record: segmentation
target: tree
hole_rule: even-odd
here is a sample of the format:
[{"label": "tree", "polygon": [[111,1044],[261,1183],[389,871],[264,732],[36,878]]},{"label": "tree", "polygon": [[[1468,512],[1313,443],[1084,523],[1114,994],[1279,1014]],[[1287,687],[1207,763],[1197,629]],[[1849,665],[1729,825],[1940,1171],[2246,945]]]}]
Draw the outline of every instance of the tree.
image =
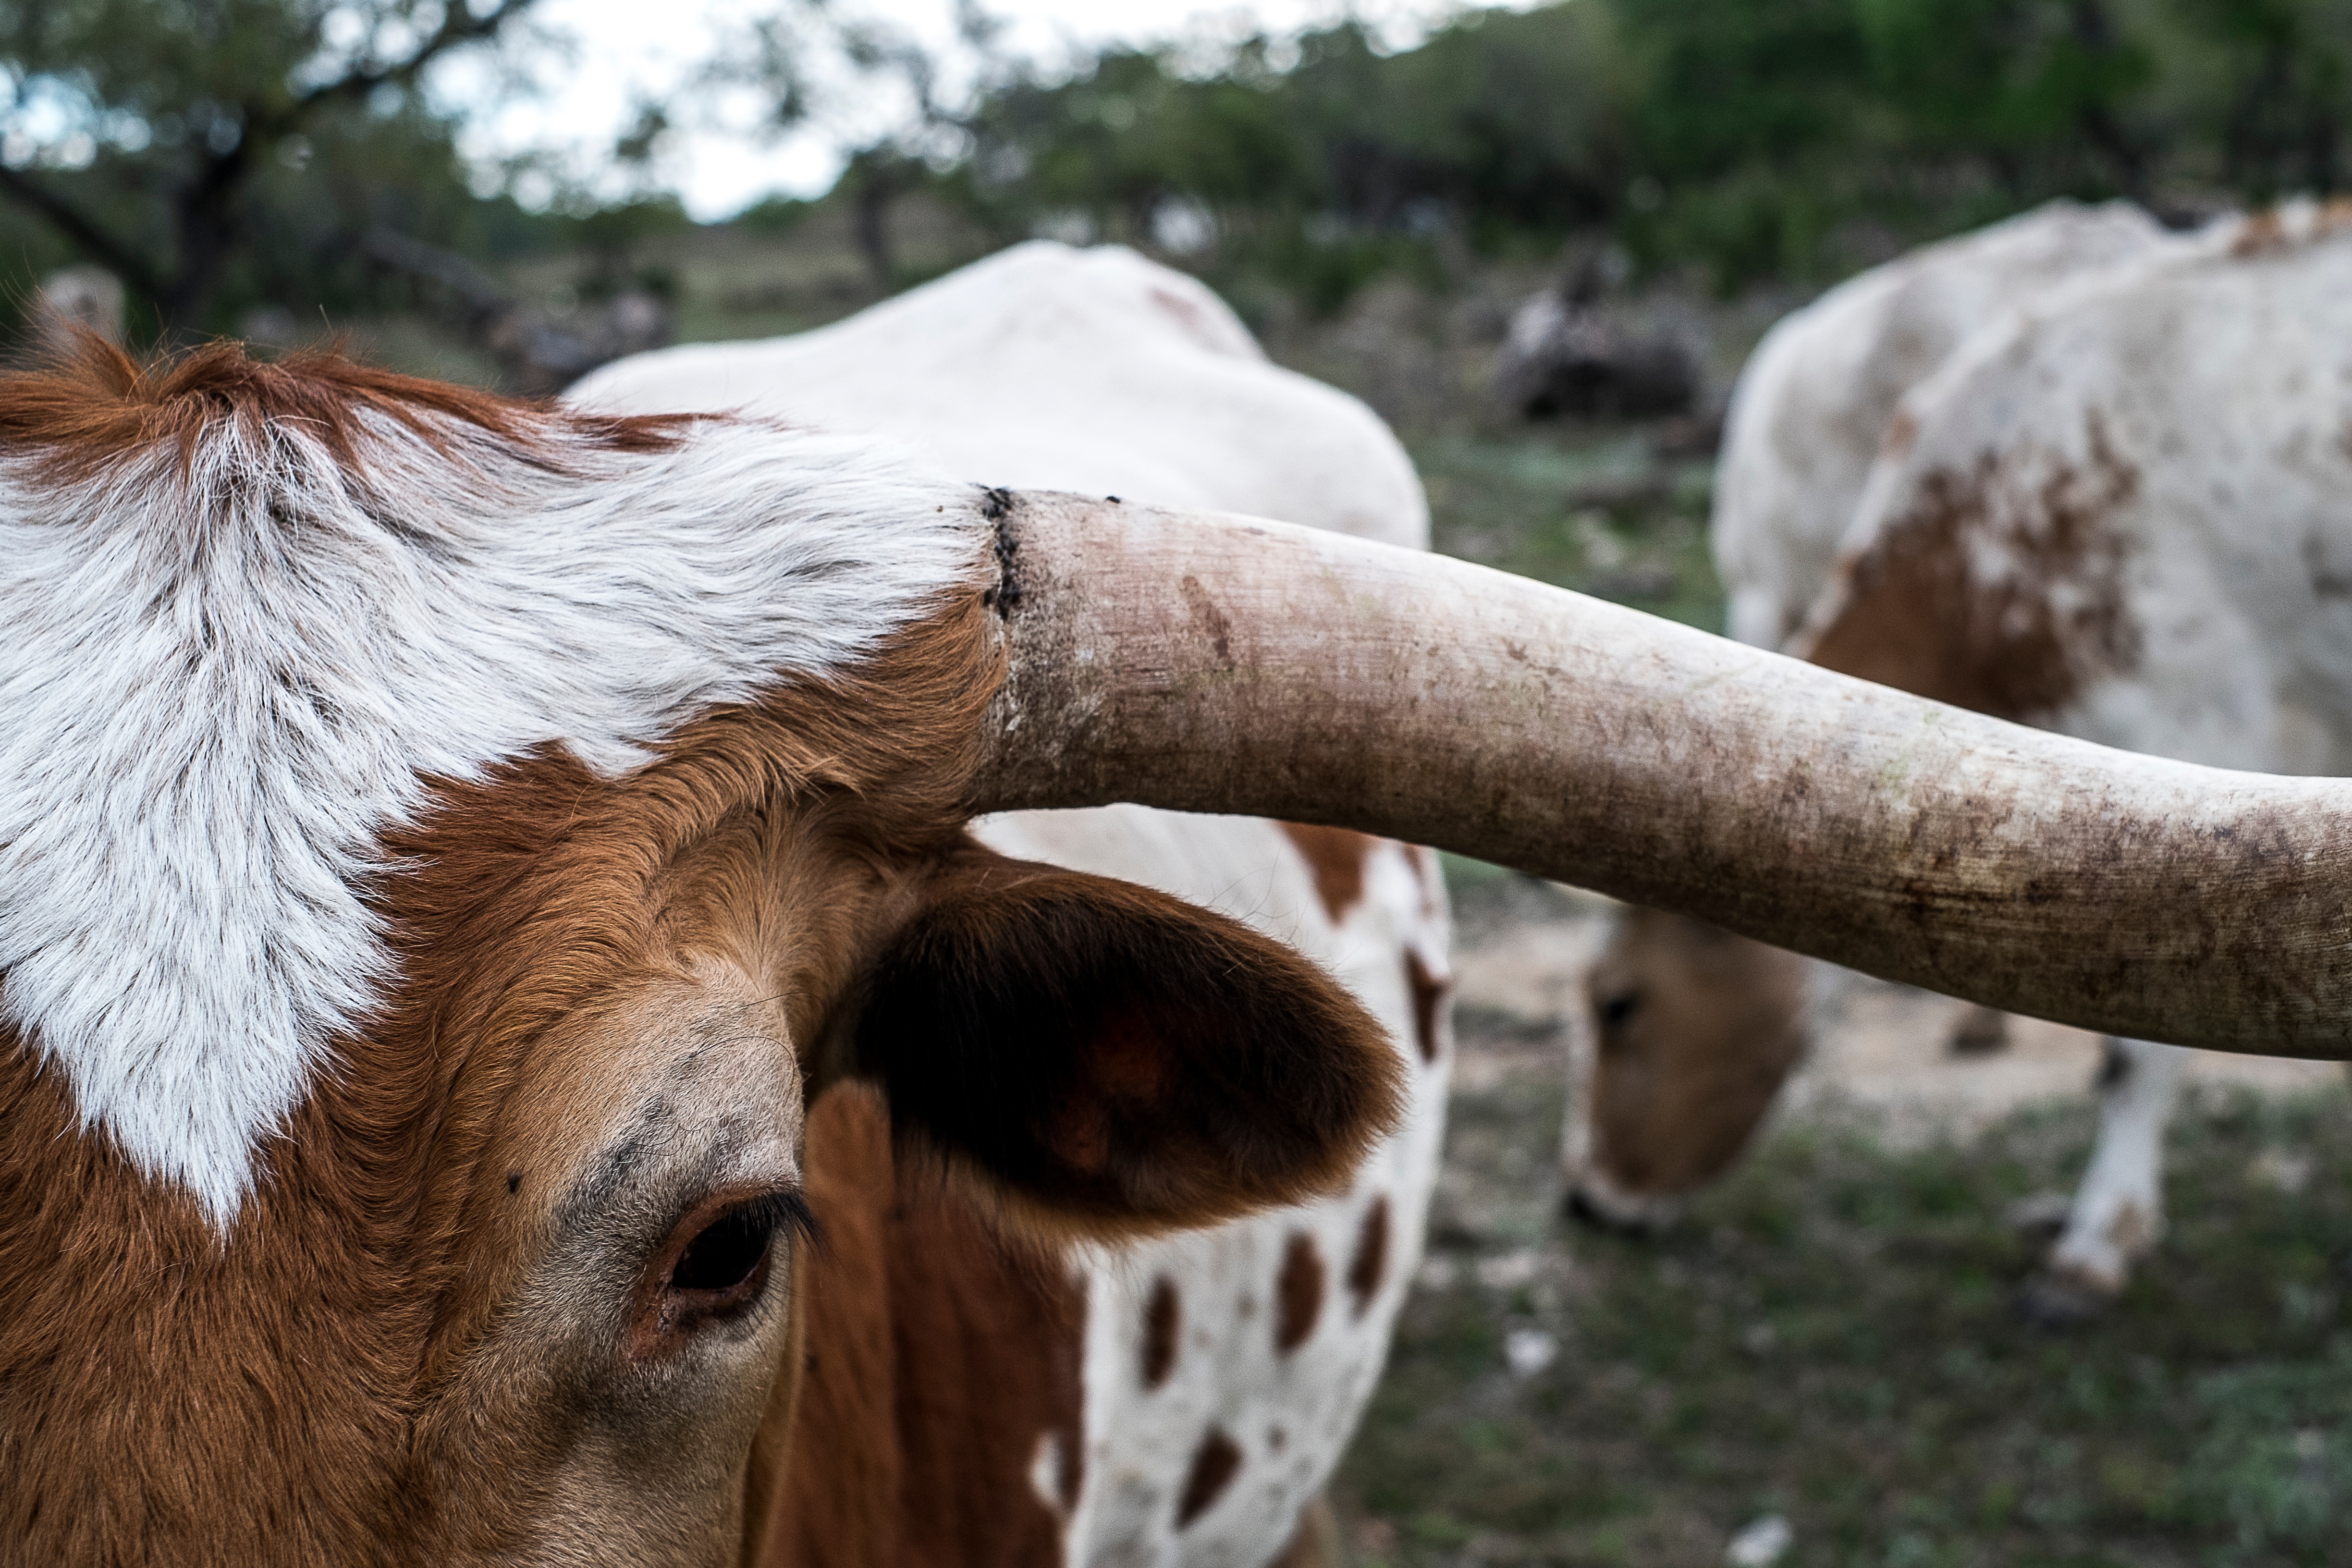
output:
[{"label": "tree", "polygon": [[2189,30],[2205,79],[2198,119],[2217,150],[2218,174],[2225,184],[2262,197],[2296,189],[2333,192],[2345,184],[2340,147],[2352,110],[2352,6],[2342,0],[2175,0],[2174,11]]},{"label": "tree", "polygon": [[321,275],[353,264],[360,235],[389,219],[412,226],[436,207],[443,221],[470,204],[455,155],[453,126],[423,105],[418,84],[428,68],[458,51],[490,45],[533,0],[0,0],[0,199],[42,222],[80,256],[116,273],[167,335],[218,328],[239,297],[284,302],[321,293]]}]

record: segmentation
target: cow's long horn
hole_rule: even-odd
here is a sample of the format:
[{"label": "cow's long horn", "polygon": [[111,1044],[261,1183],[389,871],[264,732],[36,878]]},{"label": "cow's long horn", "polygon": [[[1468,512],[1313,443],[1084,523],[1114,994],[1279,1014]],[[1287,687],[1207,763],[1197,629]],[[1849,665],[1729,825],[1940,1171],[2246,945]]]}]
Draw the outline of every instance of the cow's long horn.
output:
[{"label": "cow's long horn", "polygon": [[2352,1057],[2352,784],[2223,772],[2109,750],[1910,697],[1619,607],[1475,566],[1286,525],[1034,494],[1015,498],[1000,521],[1011,668],[978,804],[983,810],[1131,802],[1321,822],[1426,843],[1683,913],[1873,973],[2017,1011],[2136,1037],[2262,1053]]}]

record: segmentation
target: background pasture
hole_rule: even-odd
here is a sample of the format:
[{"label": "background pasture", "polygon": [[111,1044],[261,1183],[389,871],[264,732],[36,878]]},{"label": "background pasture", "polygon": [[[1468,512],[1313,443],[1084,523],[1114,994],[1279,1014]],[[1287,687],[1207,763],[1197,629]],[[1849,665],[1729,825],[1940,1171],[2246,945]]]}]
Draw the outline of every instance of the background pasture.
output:
[{"label": "background pasture", "polygon": [[[967,6],[970,94],[940,101],[919,50],[844,5],[780,9],[772,43],[712,68],[771,97],[779,125],[814,113],[796,69],[830,50],[842,92],[925,86],[903,126],[849,147],[835,187],[698,225],[657,180],[661,144],[692,104],[650,102],[612,152],[623,195],[467,164],[457,151],[467,107],[428,90],[440,58],[520,47],[529,3],[448,10],[429,0],[0,0],[0,329],[22,330],[37,280],[68,263],[101,264],[127,284],[135,345],[234,331],[271,349],[335,334],[397,366],[482,384],[551,391],[524,329],[594,337],[625,299],[652,310],[649,342],[760,336],[814,327],[1017,238],[1119,239],[1202,274],[1233,301],[1278,360],[1360,394],[1400,428],[1430,488],[1439,549],[1716,628],[1723,607],[1705,544],[1716,422],[1738,363],[1773,318],[1859,266],[2054,195],[2135,197],[2179,223],[2285,191],[2336,189],[2352,115],[2352,0],[1600,0],[1464,16],[1402,53],[1353,24],[1223,46],[1122,47],[1052,67],[992,53],[983,16]],[[1664,1235],[1639,1241],[1570,1231],[1556,1212],[1564,1052],[1577,1021],[1571,963],[1508,1007],[1475,990],[1462,1017],[1463,1066],[1432,1258],[1338,1497],[1359,1563],[1703,1563],[1770,1561],[1769,1518],[1789,1526],[1780,1563],[1835,1564],[2352,1563],[2352,1100],[2334,1079],[2285,1093],[2203,1088],[2173,1130],[2170,1236],[2105,1320],[2063,1335],[2027,1327],[2009,1301],[2038,1257],[2037,1197],[2071,1188],[2092,1134],[2088,1099],[2033,1104],[1935,1131],[1825,1093],[1772,1124],[1759,1155]],[[1494,359],[1523,299],[1565,286],[1621,331],[1679,343],[1702,371],[1692,406],[1667,418],[1529,420],[1493,394]],[[1465,953],[1492,971],[1537,943],[1588,941],[1591,909],[1521,879],[1456,864]]]}]

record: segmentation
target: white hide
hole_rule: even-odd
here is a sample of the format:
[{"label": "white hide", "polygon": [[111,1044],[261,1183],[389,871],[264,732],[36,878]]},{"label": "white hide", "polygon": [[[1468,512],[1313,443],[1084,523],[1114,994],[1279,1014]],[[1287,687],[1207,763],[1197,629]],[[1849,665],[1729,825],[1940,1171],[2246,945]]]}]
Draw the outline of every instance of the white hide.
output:
[{"label": "white hide", "polygon": [[1176,508],[1230,510],[1317,525],[1407,548],[1427,548],[1427,506],[1408,458],[1380,419],[1354,397],[1270,363],[1224,302],[1196,280],[1116,246],[1083,250],[1039,240],[1013,247],[823,330],[764,342],[680,346],[624,360],[590,374],[566,395],[579,406],[623,413],[735,408],[838,428],[885,431],[910,439],[941,469],[990,485],[1119,495]]},{"label": "white hide", "polygon": [[358,476],[297,423],[256,431],[222,419],[198,437],[184,478],[173,444],[127,458],[71,488],[34,479],[21,457],[0,474],[0,1002],[33,1047],[65,1075],[80,1114],[151,1176],[184,1184],[225,1227],[251,1184],[256,1148],[303,1098],[391,969],[379,919],[363,899],[381,833],[421,806],[431,778],[467,779],[540,743],[562,743],[605,774],[626,771],[681,721],[782,679],[835,670],[984,570],[989,532],[971,489],[916,474],[862,441],[708,423],[669,455],[614,458],[564,438],[560,475],[461,423],[425,416],[431,437],[367,412]]},{"label": "white hide", "polygon": [[[2192,250],[2080,282],[1980,332],[1903,401],[1911,440],[1890,447],[1870,475],[1841,559],[1900,548],[1906,530],[1932,527],[1954,484],[1966,485],[1985,522],[1970,531],[1970,581],[1987,590],[2034,570],[2053,523],[2052,498],[2099,497],[2087,514],[2117,561],[2128,664],[2089,681],[2061,711],[2034,718],[2042,727],[2115,747],[2250,772],[2340,775],[2352,771],[2352,232],[2327,232],[2344,215],[2300,202],[2268,219],[2221,225]],[[2098,1141],[2050,1262],[2059,1274],[2105,1292],[2120,1289],[2131,1260],[2161,1233],[2162,1135],[2187,1055],[2175,1047],[2119,1041],[2126,1070],[2103,1089]],[[1842,598],[1833,590],[1814,611],[1816,626],[1834,618]]]},{"label": "white hide", "polygon": [[[1410,1107],[1402,1131],[1370,1155],[1347,1194],[1185,1236],[1100,1252],[1086,1258],[1085,1460],[1079,1501],[1065,1521],[1067,1564],[1258,1568],[1280,1548],[1339,1459],[1383,1366],[1392,1322],[1416,1264],[1442,1138],[1451,1050],[1421,1061],[1404,955],[1411,949],[1434,978],[1447,975],[1448,917],[1433,856],[1383,844],[1368,863],[1363,897],[1335,926],[1319,902],[1309,867],[1279,827],[1263,820],[1119,807],[1006,815],[979,825],[981,837],[1003,852],[1144,883],[1241,919],[1323,963],[1386,1026],[1406,1068]],[[1125,249],[1024,244],[820,331],[770,342],[675,348],[606,366],[571,394],[583,405],[625,413],[739,406],[772,416],[883,434],[971,480],[1269,516],[1418,549],[1428,544],[1427,505],[1408,458],[1374,414],[1346,395],[1268,363],[1238,319],[1200,283]],[[1287,1354],[1275,1348],[1277,1278],[1292,1235],[1307,1235],[1325,1267],[1324,1300],[1312,1335]],[[1241,1468],[1213,1504],[1181,1530],[1175,1516],[1196,1451],[1213,1428],[1241,1450]],[[1180,1349],[1167,1383],[1147,1390],[1142,1374],[1145,1302],[1163,1277],[1178,1290]],[[1367,1207],[1384,1198],[1390,1210],[1386,1263],[1377,1289],[1360,1312],[1344,1280]]]},{"label": "white hide", "polygon": [[[2052,499],[2090,495],[2103,546],[2119,554],[2130,664],[2086,685],[2061,713],[2033,716],[2040,726],[2112,746],[2245,771],[2338,774],[2352,770],[2352,233],[2230,254],[2227,250],[2094,281],[1977,335],[1902,405],[1916,434],[1872,471],[1843,554],[1853,561],[1899,546],[1904,531],[1935,526],[1936,490],[1963,485],[1986,517],[1970,533],[1969,579],[1985,589],[2033,570],[2034,544],[2055,527]],[[1816,625],[1839,613],[1834,592],[1815,608]]]},{"label": "white hide", "polygon": [[1999,225],[1917,250],[1852,279],[1773,326],[1743,368],[1727,411],[1710,537],[1728,600],[1728,634],[1753,646],[1780,648],[1820,595],[1899,398],[1938,368],[1968,336],[2054,285],[2164,249],[2164,232],[2141,210],[2119,202],[2092,208],[2060,200]]},{"label": "white hide", "polygon": [[2048,1263],[2056,1275],[2101,1294],[2118,1294],[2126,1283],[2130,1264],[2155,1244],[2163,1230],[2162,1172],[2164,1135],[2193,1050],[2148,1041],[2112,1040],[2110,1066],[2103,1075],[2099,1136]]},{"label": "white hide", "polygon": [[[1414,1006],[1402,954],[1412,950],[1434,977],[1445,976],[1448,923],[1433,855],[1383,842],[1366,865],[1364,897],[1336,924],[1326,916],[1307,865],[1276,826],[1257,818],[1189,816],[1124,805],[1095,811],[1010,814],[980,825],[981,837],[1003,852],[1146,883],[1238,919],[1302,952],[1334,975],[1387,1026],[1409,1095],[1402,1131],[1371,1152],[1340,1197],[1150,1243],[1098,1251],[1088,1258],[1084,1488],[1067,1531],[1069,1564],[1263,1564],[1283,1542],[1342,1456],[1384,1364],[1393,1322],[1417,1266],[1442,1142],[1452,1051],[1441,1008],[1438,1059],[1424,1064],[1414,1046]],[[1308,1237],[1323,1268],[1322,1300],[1311,1334],[1286,1353],[1276,1346],[1278,1275],[1293,1235]],[[1211,1429],[1223,1433],[1244,1456],[1233,1483],[1211,1508],[1180,1531],[1174,1521],[1195,1452]],[[1146,1389],[1142,1378],[1146,1304],[1160,1279],[1173,1286],[1180,1309],[1179,1352],[1166,1383]],[[1345,1280],[1368,1207],[1387,1204],[1386,1258],[1374,1293],[1360,1307]]]}]

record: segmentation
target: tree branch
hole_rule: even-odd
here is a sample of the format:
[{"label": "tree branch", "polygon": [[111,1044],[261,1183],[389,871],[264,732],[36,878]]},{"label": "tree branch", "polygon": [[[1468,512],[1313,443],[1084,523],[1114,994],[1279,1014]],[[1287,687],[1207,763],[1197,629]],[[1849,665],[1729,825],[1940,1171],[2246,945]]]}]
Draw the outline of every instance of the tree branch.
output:
[{"label": "tree branch", "polygon": [[447,0],[441,26],[408,57],[399,61],[360,68],[297,97],[286,109],[271,118],[270,130],[289,129],[329,101],[362,98],[378,87],[388,84],[406,85],[437,58],[458,46],[490,39],[515,16],[529,9],[536,0],[503,0],[489,12],[477,17],[464,0]]},{"label": "tree branch", "polygon": [[113,272],[134,291],[153,300],[161,294],[161,280],[151,266],[70,204],[21,171],[0,163],[0,192],[42,218],[60,234]]}]

